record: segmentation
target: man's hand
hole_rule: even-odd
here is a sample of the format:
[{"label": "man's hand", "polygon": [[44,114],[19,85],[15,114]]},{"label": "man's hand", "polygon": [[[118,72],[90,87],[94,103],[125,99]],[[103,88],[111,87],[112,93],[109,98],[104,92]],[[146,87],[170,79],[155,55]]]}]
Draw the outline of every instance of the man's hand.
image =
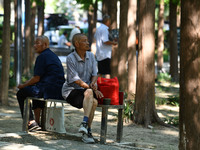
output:
[{"label": "man's hand", "polygon": [[94,94],[95,93],[97,98],[103,98],[104,97],[102,93],[100,91],[96,90],[94,90]]},{"label": "man's hand", "polygon": [[24,84],[20,84],[16,87],[19,89],[21,89],[25,87]]},{"label": "man's hand", "polygon": [[97,91],[97,86],[95,82],[94,84],[93,82],[89,85],[91,89],[95,91],[96,89]]}]

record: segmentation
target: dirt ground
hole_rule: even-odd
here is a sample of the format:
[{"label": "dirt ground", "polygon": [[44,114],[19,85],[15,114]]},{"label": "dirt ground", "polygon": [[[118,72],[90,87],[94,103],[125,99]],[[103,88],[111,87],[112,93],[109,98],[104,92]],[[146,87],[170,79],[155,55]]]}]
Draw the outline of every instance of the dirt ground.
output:
[{"label": "dirt ground", "polygon": [[[123,137],[122,142],[119,144],[125,148],[122,149],[132,149],[136,148],[141,149],[145,149],[168,150],[178,150],[178,143],[179,133],[178,128],[169,128],[161,126],[157,124],[152,124],[152,128],[144,128],[143,126],[137,125],[131,122],[132,121],[126,122],[124,121],[123,133]],[[9,93],[9,106],[0,106],[0,134],[10,133],[14,133],[22,131],[22,121],[16,98],[14,93],[17,91],[11,90]],[[65,107],[65,125],[68,136],[72,134],[80,137],[79,133],[77,133],[81,120],[82,122],[83,110],[81,109],[77,109],[70,106],[66,104]],[[116,118],[117,110],[109,110],[108,122],[107,137],[107,143],[110,144],[116,143],[117,123],[117,116]],[[162,105],[157,106],[158,115],[162,118],[164,118],[167,116],[178,116],[179,108],[174,106]],[[94,136],[97,142],[100,138],[101,108],[98,108],[95,115],[92,127],[93,136]],[[51,133],[47,132],[39,132],[35,133],[31,133],[31,135],[39,139],[46,137],[52,139]],[[80,140],[80,138],[77,139],[72,137],[71,136],[70,140]],[[59,136],[55,139],[63,139],[63,136]],[[1,138],[0,141],[7,140]],[[46,136],[40,136],[44,134]]]}]

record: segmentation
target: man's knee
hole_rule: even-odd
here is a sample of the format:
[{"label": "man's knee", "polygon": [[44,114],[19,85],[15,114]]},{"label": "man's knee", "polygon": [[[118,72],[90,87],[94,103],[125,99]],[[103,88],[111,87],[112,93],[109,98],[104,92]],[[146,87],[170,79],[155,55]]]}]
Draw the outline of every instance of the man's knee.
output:
[{"label": "man's knee", "polygon": [[92,89],[87,89],[84,93],[84,98],[87,99],[91,99],[92,101],[93,97],[93,93]]}]

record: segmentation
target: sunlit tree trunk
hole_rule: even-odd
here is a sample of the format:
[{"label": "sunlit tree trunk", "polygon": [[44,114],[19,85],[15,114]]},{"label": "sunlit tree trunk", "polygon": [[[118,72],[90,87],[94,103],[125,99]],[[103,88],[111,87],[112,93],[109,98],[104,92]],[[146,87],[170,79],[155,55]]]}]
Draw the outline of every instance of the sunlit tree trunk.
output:
[{"label": "sunlit tree trunk", "polygon": [[136,86],[136,75],[137,71],[136,54],[136,30],[137,25],[136,21],[137,11],[137,0],[129,0],[128,17],[128,51],[128,99],[132,99],[135,98]]},{"label": "sunlit tree trunk", "polygon": [[179,82],[178,81],[178,56],[177,39],[177,4],[172,0],[170,0],[170,73],[173,81]]},{"label": "sunlit tree trunk", "polygon": [[181,40],[180,63],[180,110],[179,117],[180,115],[179,124],[180,133],[179,148],[181,150],[198,150],[200,147],[200,89],[200,35],[199,37],[200,29],[200,0],[182,0],[181,3]]},{"label": "sunlit tree trunk", "polygon": [[139,44],[138,63],[137,84],[136,92],[135,109],[134,115],[135,117],[135,122],[139,124],[144,124],[146,128],[149,124],[150,124],[155,121],[155,68],[154,63],[155,39],[155,1],[149,0],[140,0],[139,3]]},{"label": "sunlit tree trunk", "polygon": [[11,9],[10,4],[11,4],[10,0],[4,0],[4,15],[3,28],[3,32],[2,55],[2,66],[1,75],[0,92],[0,100],[3,106],[4,105],[8,105],[8,95],[9,83],[9,79],[10,61],[10,14]]},{"label": "sunlit tree trunk", "polygon": [[164,33],[163,29],[164,25],[164,0],[160,0],[159,10],[159,14],[158,29],[158,39],[157,43],[158,42],[157,44],[158,48],[157,59],[157,69],[159,73],[162,69],[163,63],[163,59],[164,43]]},{"label": "sunlit tree trunk", "polygon": [[120,90],[125,91],[127,91],[127,85],[128,81],[127,76],[127,51],[128,53],[127,46],[127,21],[128,5],[128,1],[126,0],[120,0],[120,23],[119,38],[120,40],[119,40],[118,55],[119,59],[118,70],[118,74],[119,84]]}]

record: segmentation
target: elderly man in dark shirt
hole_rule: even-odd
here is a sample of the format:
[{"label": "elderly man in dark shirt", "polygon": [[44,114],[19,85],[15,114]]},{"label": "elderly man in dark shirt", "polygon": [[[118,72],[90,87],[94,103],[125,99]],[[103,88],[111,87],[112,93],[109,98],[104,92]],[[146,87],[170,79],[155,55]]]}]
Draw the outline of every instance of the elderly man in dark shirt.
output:
[{"label": "elderly man in dark shirt", "polygon": [[[27,97],[34,97],[47,99],[48,98],[60,99],[62,98],[61,91],[62,86],[65,80],[63,67],[60,60],[56,54],[52,52],[49,48],[49,39],[45,36],[40,36],[36,38],[34,46],[35,50],[39,55],[36,60],[34,68],[34,76],[29,80],[23,84],[18,85],[19,90],[17,93],[17,97],[22,117],[23,117],[24,101]],[[33,115],[32,110],[30,110],[29,123],[29,131],[36,130],[40,129],[39,128],[38,123],[39,125],[40,115],[41,109],[44,108],[44,102],[40,101],[33,101],[33,105],[32,109],[34,110],[35,120]]]}]

